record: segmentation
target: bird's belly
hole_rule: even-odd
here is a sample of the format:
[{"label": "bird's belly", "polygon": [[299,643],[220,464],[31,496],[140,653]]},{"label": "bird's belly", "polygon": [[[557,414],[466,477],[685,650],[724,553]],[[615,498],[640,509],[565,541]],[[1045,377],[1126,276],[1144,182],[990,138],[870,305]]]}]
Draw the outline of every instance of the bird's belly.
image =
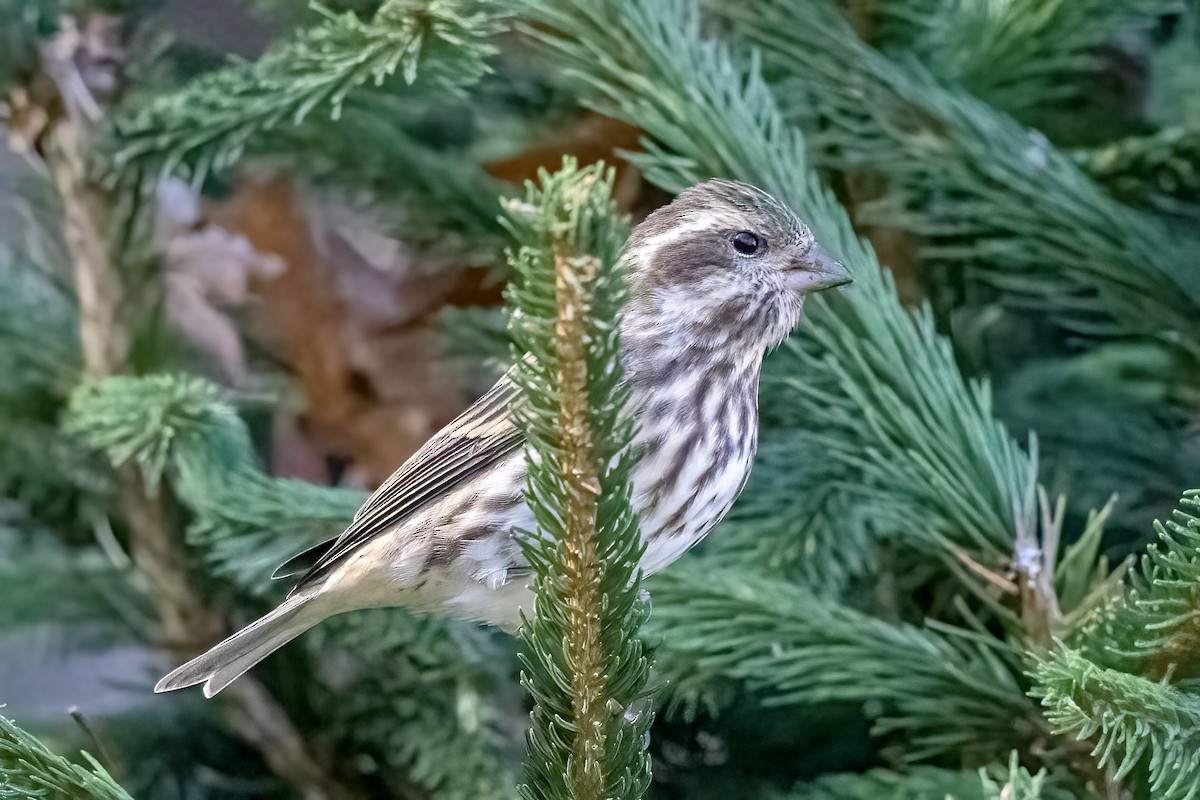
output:
[{"label": "bird's belly", "polygon": [[634,474],[634,505],[639,514],[640,533],[647,546],[640,565],[647,575],[666,567],[703,538],[727,513],[740,492],[749,473],[752,455],[749,451],[722,459],[717,457],[712,448],[702,443],[694,447],[682,464],[661,463],[670,456],[649,456],[640,463]]}]

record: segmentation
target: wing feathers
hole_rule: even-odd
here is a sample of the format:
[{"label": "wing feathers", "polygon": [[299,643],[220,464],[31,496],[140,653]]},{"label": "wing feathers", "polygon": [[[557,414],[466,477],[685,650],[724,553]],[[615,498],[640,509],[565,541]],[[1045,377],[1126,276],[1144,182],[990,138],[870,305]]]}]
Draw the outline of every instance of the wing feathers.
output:
[{"label": "wing feathers", "polygon": [[487,393],[435,436],[403,465],[373,494],[356,514],[353,523],[336,540],[311,548],[280,567],[275,574],[286,574],[285,570],[303,568],[306,560],[319,556],[297,585],[297,589],[315,580],[367,541],[392,530],[406,518],[510,456],[523,446],[524,437],[511,420],[511,407],[520,394],[506,374]]}]

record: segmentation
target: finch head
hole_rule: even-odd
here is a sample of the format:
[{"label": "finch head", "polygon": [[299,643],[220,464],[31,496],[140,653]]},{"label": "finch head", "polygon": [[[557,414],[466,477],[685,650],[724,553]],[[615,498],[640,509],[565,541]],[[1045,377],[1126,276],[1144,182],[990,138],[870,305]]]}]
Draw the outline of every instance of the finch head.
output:
[{"label": "finch head", "polygon": [[633,231],[627,251],[632,298],[636,304],[650,304],[681,336],[703,339],[687,343],[715,346],[734,343],[767,349],[778,345],[798,322],[806,293],[848,284],[851,279],[844,266],[818,244],[809,228],[786,206],[767,193],[745,183],[711,179],[682,191],[671,204],[658,209]]}]

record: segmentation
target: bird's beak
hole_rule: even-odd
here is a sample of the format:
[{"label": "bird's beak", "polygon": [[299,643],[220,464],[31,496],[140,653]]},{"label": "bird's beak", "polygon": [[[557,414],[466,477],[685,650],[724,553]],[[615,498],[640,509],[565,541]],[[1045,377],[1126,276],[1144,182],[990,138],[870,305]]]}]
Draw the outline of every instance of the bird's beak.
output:
[{"label": "bird's beak", "polygon": [[814,243],[803,259],[794,263],[786,272],[788,285],[796,292],[803,293],[823,290],[849,284],[853,280],[843,264],[833,257],[818,244]]}]

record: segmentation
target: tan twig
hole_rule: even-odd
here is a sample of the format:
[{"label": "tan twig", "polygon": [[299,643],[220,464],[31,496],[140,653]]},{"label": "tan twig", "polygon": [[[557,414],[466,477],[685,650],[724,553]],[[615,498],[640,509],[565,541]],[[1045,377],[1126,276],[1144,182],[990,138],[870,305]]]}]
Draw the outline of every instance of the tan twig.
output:
[{"label": "tan twig", "polygon": [[584,285],[596,275],[597,263],[592,256],[574,256],[558,251],[556,255],[556,289],[557,303],[556,348],[559,394],[559,427],[562,438],[562,467],[566,498],[564,547],[566,551],[567,649],[571,669],[573,723],[575,732],[571,780],[576,800],[602,800],[604,793],[605,704],[604,657],[600,639],[602,601],[601,594],[602,565],[596,544],[597,500],[600,489],[589,418],[587,355],[587,321],[591,312]]}]

